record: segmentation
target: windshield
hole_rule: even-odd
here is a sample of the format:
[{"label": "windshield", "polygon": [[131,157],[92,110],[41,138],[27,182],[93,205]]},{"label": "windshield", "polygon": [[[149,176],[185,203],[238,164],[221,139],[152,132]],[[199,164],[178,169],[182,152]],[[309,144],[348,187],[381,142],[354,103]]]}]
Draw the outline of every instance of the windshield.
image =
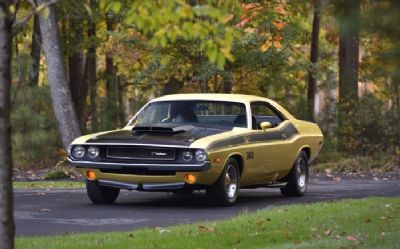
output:
[{"label": "windshield", "polygon": [[192,100],[188,101],[162,101],[150,103],[145,109],[141,111],[135,119],[130,124],[135,126],[152,125],[160,123],[191,124],[195,126],[221,126],[229,128],[238,127],[247,127],[247,122],[246,109],[244,103],[217,101]]}]

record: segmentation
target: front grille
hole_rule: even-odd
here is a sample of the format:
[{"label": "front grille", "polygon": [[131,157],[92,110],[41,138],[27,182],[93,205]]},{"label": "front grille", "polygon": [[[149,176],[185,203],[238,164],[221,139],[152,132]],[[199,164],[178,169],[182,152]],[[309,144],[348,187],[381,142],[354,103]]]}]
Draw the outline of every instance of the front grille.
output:
[{"label": "front grille", "polygon": [[163,148],[152,148],[136,147],[114,146],[108,146],[107,149],[107,158],[122,159],[145,160],[175,160],[175,149]]},{"label": "front grille", "polygon": [[123,174],[142,175],[165,176],[172,176],[176,174],[176,172],[174,171],[160,171],[150,170],[143,168],[123,168],[121,169],[101,169],[99,170],[103,173]]}]

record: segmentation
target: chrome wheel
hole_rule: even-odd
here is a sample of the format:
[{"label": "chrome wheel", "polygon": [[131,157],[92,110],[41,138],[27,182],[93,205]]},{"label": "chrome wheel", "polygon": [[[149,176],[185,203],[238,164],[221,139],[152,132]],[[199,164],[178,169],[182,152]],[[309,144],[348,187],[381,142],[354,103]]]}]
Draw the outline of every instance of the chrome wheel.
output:
[{"label": "chrome wheel", "polygon": [[281,193],[285,196],[303,196],[307,190],[309,174],[307,153],[305,151],[301,151],[299,155],[293,165],[293,168],[285,178],[287,184],[281,189]]},{"label": "chrome wheel", "polygon": [[307,166],[305,161],[304,158],[301,157],[297,160],[296,165],[297,177],[297,181],[299,188],[303,190],[304,189],[306,188],[308,179],[307,178]]},{"label": "chrome wheel", "polygon": [[235,197],[237,192],[238,178],[238,173],[235,166],[231,164],[229,164],[226,172],[224,182],[226,194],[229,199],[230,197],[230,199]]},{"label": "chrome wheel", "polygon": [[218,205],[229,206],[233,205],[236,201],[238,196],[239,188],[240,171],[237,162],[234,158],[229,158],[225,166],[220,175],[214,184],[206,188],[207,194],[211,201],[211,203]]}]

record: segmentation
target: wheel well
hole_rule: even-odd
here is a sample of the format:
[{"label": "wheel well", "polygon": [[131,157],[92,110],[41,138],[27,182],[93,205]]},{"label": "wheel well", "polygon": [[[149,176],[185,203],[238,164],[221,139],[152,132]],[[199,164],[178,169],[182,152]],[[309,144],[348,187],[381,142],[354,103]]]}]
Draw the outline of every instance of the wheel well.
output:
[{"label": "wheel well", "polygon": [[302,148],[302,151],[306,151],[305,152],[307,156],[307,160],[310,160],[311,156],[311,149],[308,147],[304,147],[306,148]]},{"label": "wheel well", "polygon": [[240,175],[242,175],[243,171],[243,159],[241,155],[234,155],[230,157],[233,158],[234,158],[238,164],[239,168]]}]

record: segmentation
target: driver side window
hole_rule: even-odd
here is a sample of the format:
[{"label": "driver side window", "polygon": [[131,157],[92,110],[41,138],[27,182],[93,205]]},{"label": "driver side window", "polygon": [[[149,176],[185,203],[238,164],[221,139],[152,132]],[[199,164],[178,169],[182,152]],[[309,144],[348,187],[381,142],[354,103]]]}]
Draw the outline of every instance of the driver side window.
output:
[{"label": "driver side window", "polygon": [[273,127],[277,127],[283,120],[284,119],[280,113],[274,109],[271,105],[266,102],[252,102],[251,105],[252,117],[253,125],[253,129],[257,130],[261,128],[260,127],[261,122],[270,122],[272,126]]}]

